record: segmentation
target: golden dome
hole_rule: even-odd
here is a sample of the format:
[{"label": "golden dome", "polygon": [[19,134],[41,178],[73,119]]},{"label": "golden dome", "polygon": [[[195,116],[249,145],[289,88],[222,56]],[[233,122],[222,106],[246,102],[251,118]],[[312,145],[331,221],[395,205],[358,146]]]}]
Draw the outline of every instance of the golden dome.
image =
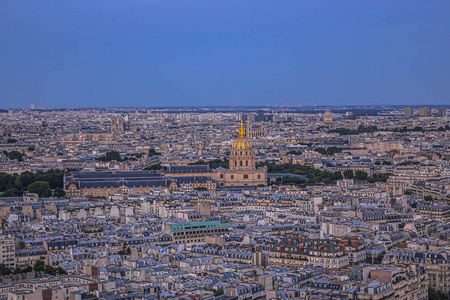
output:
[{"label": "golden dome", "polygon": [[251,149],[252,147],[252,145],[250,141],[245,137],[239,137],[233,142],[232,147],[233,149],[237,149],[242,150]]},{"label": "golden dome", "polygon": [[233,143],[232,148],[241,150],[244,149],[250,149],[252,148],[252,144],[251,143],[245,136],[245,129],[243,125],[243,121],[241,117],[241,125],[239,129],[239,136]]}]

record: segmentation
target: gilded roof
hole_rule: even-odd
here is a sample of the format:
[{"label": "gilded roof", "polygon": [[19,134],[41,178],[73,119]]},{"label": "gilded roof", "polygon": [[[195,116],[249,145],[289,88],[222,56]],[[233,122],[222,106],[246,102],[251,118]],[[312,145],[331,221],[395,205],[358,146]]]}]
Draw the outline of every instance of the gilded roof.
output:
[{"label": "gilded roof", "polygon": [[239,137],[233,142],[232,147],[234,149],[242,150],[251,149],[252,147],[252,145],[250,141],[245,137]]},{"label": "gilded roof", "polygon": [[250,141],[246,138],[245,133],[245,129],[243,125],[243,121],[241,118],[241,125],[239,129],[239,136],[233,143],[232,148],[235,149],[242,150],[251,149],[252,147],[252,145]]}]

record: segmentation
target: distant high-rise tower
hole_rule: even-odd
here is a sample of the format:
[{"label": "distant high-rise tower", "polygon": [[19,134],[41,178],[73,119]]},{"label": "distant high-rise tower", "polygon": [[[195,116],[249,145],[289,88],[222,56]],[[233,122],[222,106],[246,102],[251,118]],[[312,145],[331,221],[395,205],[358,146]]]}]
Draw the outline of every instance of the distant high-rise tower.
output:
[{"label": "distant high-rise tower", "polygon": [[419,116],[422,117],[431,117],[431,108],[429,107],[421,107],[419,110]]},{"label": "distant high-rise tower", "polygon": [[444,107],[439,107],[438,110],[438,117],[445,117],[446,115],[446,108]]},{"label": "distant high-rise tower", "polygon": [[123,132],[124,130],[124,122],[123,118],[119,117],[120,118],[115,118],[111,119],[111,133],[119,132]]},{"label": "distant high-rise tower", "polygon": [[128,115],[124,115],[123,113],[122,117],[123,115],[123,127],[125,131],[128,130],[130,130],[130,124],[129,117]]},{"label": "distant high-rise tower", "polygon": [[405,117],[409,117],[413,116],[413,109],[410,107],[405,107],[404,112]]},{"label": "distant high-rise tower", "polygon": [[255,119],[255,121],[259,122],[261,121],[265,121],[265,117],[264,112],[263,110],[258,110],[257,115]]},{"label": "distant high-rise tower", "polygon": [[35,105],[33,104],[31,104],[30,107],[31,110],[34,110],[35,109]]}]

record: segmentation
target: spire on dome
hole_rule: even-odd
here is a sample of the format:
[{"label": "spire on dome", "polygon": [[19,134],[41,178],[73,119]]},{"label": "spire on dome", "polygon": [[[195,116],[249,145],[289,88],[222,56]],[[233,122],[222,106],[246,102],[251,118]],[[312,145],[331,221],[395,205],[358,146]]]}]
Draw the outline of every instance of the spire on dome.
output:
[{"label": "spire on dome", "polygon": [[241,125],[239,129],[239,137],[245,137],[245,129],[243,125],[243,117],[241,117]]}]

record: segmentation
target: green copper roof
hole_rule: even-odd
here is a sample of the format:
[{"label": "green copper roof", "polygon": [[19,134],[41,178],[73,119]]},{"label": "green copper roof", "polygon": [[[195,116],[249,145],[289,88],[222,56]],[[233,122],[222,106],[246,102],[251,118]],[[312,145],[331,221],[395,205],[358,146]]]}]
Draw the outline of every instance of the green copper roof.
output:
[{"label": "green copper roof", "polygon": [[179,231],[194,230],[210,229],[223,228],[228,228],[232,227],[231,223],[222,223],[219,221],[208,221],[206,222],[191,222],[179,224],[172,224],[171,227],[171,232]]}]

